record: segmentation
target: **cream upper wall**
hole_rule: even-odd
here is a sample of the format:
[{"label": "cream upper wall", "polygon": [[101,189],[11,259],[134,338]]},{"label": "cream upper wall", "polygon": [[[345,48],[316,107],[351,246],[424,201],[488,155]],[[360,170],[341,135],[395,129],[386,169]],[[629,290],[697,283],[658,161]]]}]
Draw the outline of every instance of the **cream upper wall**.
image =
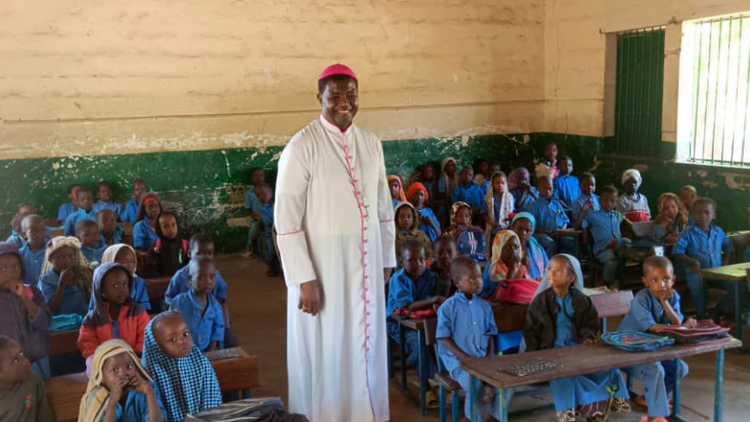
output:
[{"label": "cream upper wall", "polygon": [[327,65],[338,60],[351,65],[361,78],[361,111],[357,121],[387,139],[452,136],[483,133],[540,131],[543,125],[544,83],[544,0],[525,1],[507,0],[359,1],[213,0],[103,2],[40,0],[3,0],[0,9],[0,158],[22,158],[79,154],[109,154],[281,144],[320,112],[315,98],[316,76]]}]

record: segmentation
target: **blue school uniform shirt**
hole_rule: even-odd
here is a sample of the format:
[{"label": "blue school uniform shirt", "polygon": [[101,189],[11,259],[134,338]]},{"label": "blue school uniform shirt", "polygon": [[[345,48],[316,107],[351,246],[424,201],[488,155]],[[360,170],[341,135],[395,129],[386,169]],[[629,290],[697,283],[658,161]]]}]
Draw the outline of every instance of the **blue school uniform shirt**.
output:
[{"label": "blue school uniform shirt", "polygon": [[[119,402],[117,404],[115,420],[118,422],[149,422],[149,412],[147,398],[146,394],[133,390],[129,390],[124,408]],[[154,392],[158,406],[163,415],[164,409],[157,386],[152,381],[146,381]],[[103,419],[105,415],[101,418]]]},{"label": "blue school uniform shirt", "polygon": [[137,215],[138,207],[138,202],[135,198],[131,198],[122,210],[120,217],[120,221],[128,223],[134,223]]},{"label": "blue school uniform shirt", "polygon": [[7,243],[9,243],[13,245],[18,249],[19,249],[26,245],[27,241],[27,240],[18,234],[14,231],[13,232],[6,240]]},{"label": "blue school uniform shirt", "polygon": [[617,243],[621,239],[620,225],[624,218],[622,214],[615,210],[607,212],[601,210],[592,213],[581,222],[584,229],[590,229],[594,242],[593,250],[596,255],[600,252]]},{"label": "blue school uniform shirt", "polygon": [[103,254],[107,246],[102,246],[98,244],[96,247],[91,247],[82,245],[80,249],[81,251],[88,261],[92,268],[96,268],[101,262]]},{"label": "blue school uniform shirt", "polygon": [[142,278],[137,275],[133,277],[133,281],[131,291],[131,298],[139,305],[147,311],[151,310],[150,300],[148,294],[145,282]]},{"label": "blue school uniform shirt", "polygon": [[396,309],[407,307],[414,302],[430,298],[435,296],[436,277],[432,271],[428,269],[415,281],[412,280],[403,268],[394,273],[388,283],[389,291],[386,309],[388,332],[394,339],[399,337],[398,323],[390,318],[390,317]]},{"label": "blue school uniform shirt", "polygon": [[63,226],[65,236],[76,236],[75,227],[77,222],[83,220],[90,220],[96,222],[96,213],[93,209],[88,212],[82,209],[79,209],[75,212],[69,215],[66,219]]},{"label": "blue school uniform shirt", "polygon": [[722,251],[725,253],[734,253],[733,245],[722,229],[712,223],[710,226],[710,234],[705,232],[704,230],[696,225],[689,225],[680,236],[672,252],[673,256],[684,254],[691,258],[696,259],[700,262],[701,268],[712,268],[722,266]]},{"label": "blue school uniform shirt", "polygon": [[191,288],[188,292],[177,295],[170,304],[170,309],[179,311],[181,315],[190,329],[194,344],[198,346],[201,351],[205,351],[213,341],[219,342],[219,347],[223,349],[224,333],[225,329],[223,319],[222,308],[219,302],[215,299],[213,295],[207,295],[207,306],[203,314],[203,306],[195,295]]},{"label": "blue school uniform shirt", "polygon": [[106,209],[110,210],[114,212],[117,220],[121,220],[122,206],[118,203],[112,202],[108,202],[98,201],[93,204],[92,210],[96,213],[102,210]]},{"label": "blue school uniform shirt", "polygon": [[46,250],[46,241],[37,253],[32,252],[28,244],[25,245],[19,250],[24,260],[26,268],[26,278],[24,283],[28,285],[37,285],[41,275],[41,271],[44,261]]},{"label": "blue school uniform shirt", "polygon": [[456,187],[453,178],[448,178],[449,180],[446,187],[446,182],[444,177],[440,177],[437,184],[438,192],[442,194],[446,194],[452,196],[453,192]]},{"label": "blue school uniform shirt", "polygon": [[[188,277],[189,271],[189,265],[186,265],[175,273],[169,283],[165,296],[165,301],[168,305],[178,295],[192,290],[192,287]],[[218,269],[216,269],[216,278],[213,293],[217,299],[226,300],[227,290],[227,284],[223,279]]]},{"label": "blue school uniform shirt", "polygon": [[561,175],[554,178],[553,184],[555,197],[559,199],[569,206],[572,206],[572,204],[581,194],[578,177],[568,174],[570,175]]},{"label": "blue school uniform shirt", "polygon": [[76,207],[71,203],[65,203],[60,206],[58,210],[57,219],[59,221],[64,221],[68,218],[67,217],[74,213],[79,209]]},{"label": "blue school uniform shirt", "polygon": [[[121,226],[117,226],[114,231],[112,235],[112,244],[116,244],[123,243],[123,240],[124,230]],[[106,240],[104,236],[104,234],[100,234],[100,239],[99,246],[106,246]]]},{"label": "blue school uniform shirt", "polygon": [[[662,245],[666,243],[667,232],[660,224],[656,224],[650,236],[652,242],[657,245]],[[680,229],[679,224],[675,223],[670,233],[675,233],[680,234]]]},{"label": "blue school uniform shirt", "polygon": [[269,225],[273,223],[274,215],[274,203],[269,203],[265,204],[262,204],[261,211],[260,209],[261,218],[264,224]]},{"label": "blue school uniform shirt", "polygon": [[[629,312],[621,322],[618,328],[619,331],[634,331],[647,332],[650,327],[657,324],[664,325],[672,325],[669,320],[663,307],[657,298],[653,296],[649,288],[644,288],[639,291],[631,302]],[[680,307],[680,296],[675,290],[672,296],[668,301],[681,322],[683,321],[683,317]]]},{"label": "blue school uniform shirt", "polygon": [[145,251],[152,247],[158,239],[158,235],[153,228],[151,228],[148,218],[144,218],[133,225],[133,236],[134,246],[136,250]]},{"label": "blue school uniform shirt", "polygon": [[421,181],[428,193],[428,201],[431,201],[436,197],[434,196],[435,192],[435,184],[433,179],[433,182],[431,182]]},{"label": "blue school uniform shirt", "polygon": [[424,224],[419,224],[418,229],[426,234],[429,238],[431,242],[435,241],[441,232],[440,225],[437,218],[431,208],[424,207],[416,211],[419,218],[423,217],[427,217],[431,219],[435,225],[436,228],[434,228],[430,225]]},{"label": "blue school uniform shirt", "polygon": [[[497,335],[497,329],[492,310],[490,304],[474,294],[469,300],[462,292],[457,292],[446,300],[438,309],[438,318],[436,334],[436,339],[449,338],[467,355],[478,358],[486,357],[491,336]],[[453,353],[443,346],[442,342],[438,342],[438,354],[446,369],[451,372],[460,367],[460,361]]]},{"label": "blue school uniform shirt", "polygon": [[484,198],[482,188],[472,181],[468,186],[460,184],[453,190],[452,197],[452,203],[460,201],[468,203],[473,208],[480,208]]},{"label": "blue school uniform shirt", "polygon": [[254,213],[259,213],[261,209],[262,205],[254,191],[254,186],[250,186],[250,188],[246,191],[245,196],[245,205],[244,203],[245,208],[249,210]]},{"label": "blue school uniform shirt", "polygon": [[599,201],[599,196],[595,194],[589,195],[585,195],[581,194],[571,205],[572,215],[574,221],[577,221],[579,213],[580,213],[584,205],[588,200],[592,200],[592,206],[586,212],[584,216],[585,217],[596,211],[602,210]]},{"label": "blue school uniform shirt", "polygon": [[[53,312],[53,315],[61,315],[76,314],[85,316],[88,311],[88,303],[85,301],[83,288],[78,285],[67,285],[65,287],[63,300],[60,307],[57,312]],[[59,284],[60,275],[53,269],[51,269],[41,277],[38,284],[39,289],[42,293],[48,303],[55,295]]]},{"label": "blue school uniform shirt", "polygon": [[559,200],[553,197],[549,200],[539,197],[534,203],[531,211],[536,220],[536,228],[549,231],[553,231],[562,229],[564,225],[570,223],[562,205]]},{"label": "blue school uniform shirt", "polygon": [[[524,191],[522,188],[516,188],[509,190],[514,199],[514,208],[516,212],[526,211],[531,212],[531,210],[535,201],[534,197],[530,195],[523,195]],[[532,186],[530,191],[535,194],[538,199],[539,195],[538,189]],[[523,196],[523,201],[520,200]]]},{"label": "blue school uniform shirt", "polygon": [[394,211],[395,209],[398,205],[402,203],[402,201],[400,200],[394,200],[393,199],[392,204]]}]

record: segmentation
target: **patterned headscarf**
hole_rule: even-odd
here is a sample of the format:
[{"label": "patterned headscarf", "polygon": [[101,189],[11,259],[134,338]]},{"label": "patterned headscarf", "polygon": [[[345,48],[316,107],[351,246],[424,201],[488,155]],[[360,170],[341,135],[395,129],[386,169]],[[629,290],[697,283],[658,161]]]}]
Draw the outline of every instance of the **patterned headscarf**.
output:
[{"label": "patterned headscarf", "polygon": [[390,191],[390,183],[393,181],[398,181],[399,185],[399,200],[403,202],[406,202],[406,198],[404,194],[403,185],[399,176],[393,175],[389,175],[388,177],[387,175],[387,180],[389,187],[389,193]]},{"label": "patterned headscarf", "polygon": [[107,359],[121,354],[125,354],[129,355],[134,365],[136,370],[143,379],[147,381],[153,381],[141,364],[138,358],[131,347],[123,341],[115,339],[104,342],[97,348],[92,361],[92,369],[86,392],[80,402],[78,422],[99,422],[103,417],[107,409],[110,396],[110,392],[103,382],[103,371],[104,365]]},{"label": "patterned headscarf", "polygon": [[508,185],[509,189],[515,189],[520,187],[520,181],[531,176],[529,172],[525,167],[519,167],[512,170],[508,178]]},{"label": "patterned headscarf", "polygon": [[[513,211],[514,205],[514,198],[510,193],[506,182],[505,192],[500,200],[500,214],[499,212],[500,219],[497,223],[503,228],[507,228],[507,219]],[[504,177],[504,173],[494,173],[491,178],[489,187],[485,196],[485,201],[487,208],[487,214],[490,220],[486,228],[486,233],[491,233],[492,227],[492,223],[495,223],[494,202],[494,196],[493,184],[496,177]]]},{"label": "patterned headscarf", "polygon": [[[522,247],[518,236],[513,230],[504,230],[497,233],[492,244],[492,255],[489,273],[491,281],[498,281],[505,278],[507,274],[507,266],[501,258],[502,250],[508,242],[514,238],[518,241],[519,247]],[[528,278],[528,270],[526,266],[522,264],[518,278]]]},{"label": "patterned headscarf", "polygon": [[[570,264],[573,270],[575,277],[572,287],[576,289],[580,292],[584,291],[583,277],[580,263],[578,259],[568,254],[558,254],[554,256],[553,255],[552,259],[559,258],[566,259]],[[538,288],[533,297],[535,297],[545,290],[550,287],[550,286],[545,269],[545,273],[541,282]]]},{"label": "patterned headscarf", "polygon": [[203,355],[194,342],[189,356],[182,358],[172,358],[164,352],[156,341],[153,331],[153,326],[156,321],[168,314],[160,314],[146,326],[142,364],[152,376],[161,395],[165,410],[165,422],[182,422],[187,414],[193,414],[209,408],[218,406],[222,404],[222,397],[219,385],[214,370],[207,358]]},{"label": "patterned headscarf", "polygon": [[72,248],[77,256],[77,263],[73,265],[76,275],[73,280],[77,285],[81,286],[85,294],[85,300],[88,301],[92,290],[92,281],[93,271],[87,259],[80,250],[81,244],[78,238],[70,236],[58,236],[49,240],[46,247],[45,258],[40,274],[41,275],[45,274],[54,267],[49,258],[60,248],[67,247]]},{"label": "patterned headscarf", "polygon": [[[111,262],[101,264],[94,272],[93,281],[93,294],[94,308],[89,311],[83,320],[82,325],[89,327],[99,327],[110,323],[110,317],[108,311],[108,303],[102,298],[102,284],[106,274],[115,269],[121,269],[127,274],[129,290],[132,290],[133,280],[133,276],[125,266]],[[127,317],[134,317],[146,311],[135,302],[130,295],[122,306],[129,306]]]},{"label": "patterned headscarf", "polygon": [[467,226],[471,226],[472,210],[471,206],[465,202],[457,201],[452,205],[450,213],[450,220],[451,226],[457,226],[456,220],[456,216],[459,209],[463,207],[467,208],[469,211],[470,220]]},{"label": "patterned headscarf", "polygon": [[634,185],[636,192],[642,184],[642,177],[639,171],[635,169],[628,169],[623,172],[621,179],[623,185],[632,177],[635,181]]},{"label": "patterned headscarf", "polygon": [[[450,157],[446,157],[441,164],[441,171],[444,181],[446,189],[446,193],[447,193],[449,197],[452,193],[451,186],[454,188],[458,186],[459,182],[459,175],[457,162],[454,158]],[[445,171],[445,167],[449,162],[453,162],[456,167],[456,171],[454,171],[453,179],[451,185],[451,180]]]}]

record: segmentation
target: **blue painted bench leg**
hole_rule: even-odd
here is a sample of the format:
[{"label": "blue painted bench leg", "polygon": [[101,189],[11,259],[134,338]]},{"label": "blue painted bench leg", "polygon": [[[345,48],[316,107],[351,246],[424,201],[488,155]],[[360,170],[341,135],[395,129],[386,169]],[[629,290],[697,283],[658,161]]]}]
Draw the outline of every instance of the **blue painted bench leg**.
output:
[{"label": "blue painted bench leg", "polygon": [[724,350],[719,350],[716,355],[715,374],[715,387],[714,410],[714,422],[722,422],[723,404],[723,391],[724,369],[724,360],[725,354]]},{"label": "blue painted bench leg", "polygon": [[451,407],[452,413],[452,422],[458,422],[460,418],[460,408],[461,410],[459,395],[458,391],[453,390],[455,391],[452,391],[452,409]]},{"label": "blue painted bench leg", "polygon": [[472,422],[479,422],[479,415],[478,392],[479,380],[473,375],[471,375],[470,380],[470,389],[469,396],[471,413],[470,414]]},{"label": "blue painted bench leg", "polygon": [[446,392],[442,384],[439,388],[439,410],[440,422],[446,422]]}]

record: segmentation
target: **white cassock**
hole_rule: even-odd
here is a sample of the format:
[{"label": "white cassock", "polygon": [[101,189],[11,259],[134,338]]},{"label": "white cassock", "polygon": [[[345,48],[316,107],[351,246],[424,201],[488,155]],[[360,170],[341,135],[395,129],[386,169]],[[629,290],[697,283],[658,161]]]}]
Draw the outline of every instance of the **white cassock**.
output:
[{"label": "white cassock", "polygon": [[[387,361],[387,343],[383,268],[395,267],[395,232],[391,197],[387,182],[381,141],[375,135],[352,124],[345,133],[321,117],[297,133],[290,141],[281,155],[276,189],[275,226],[288,292],[287,317],[287,352],[290,411],[306,415],[313,422],[357,422],[389,420]],[[316,317],[298,310],[300,284],[315,279],[321,283],[321,311]]]}]

